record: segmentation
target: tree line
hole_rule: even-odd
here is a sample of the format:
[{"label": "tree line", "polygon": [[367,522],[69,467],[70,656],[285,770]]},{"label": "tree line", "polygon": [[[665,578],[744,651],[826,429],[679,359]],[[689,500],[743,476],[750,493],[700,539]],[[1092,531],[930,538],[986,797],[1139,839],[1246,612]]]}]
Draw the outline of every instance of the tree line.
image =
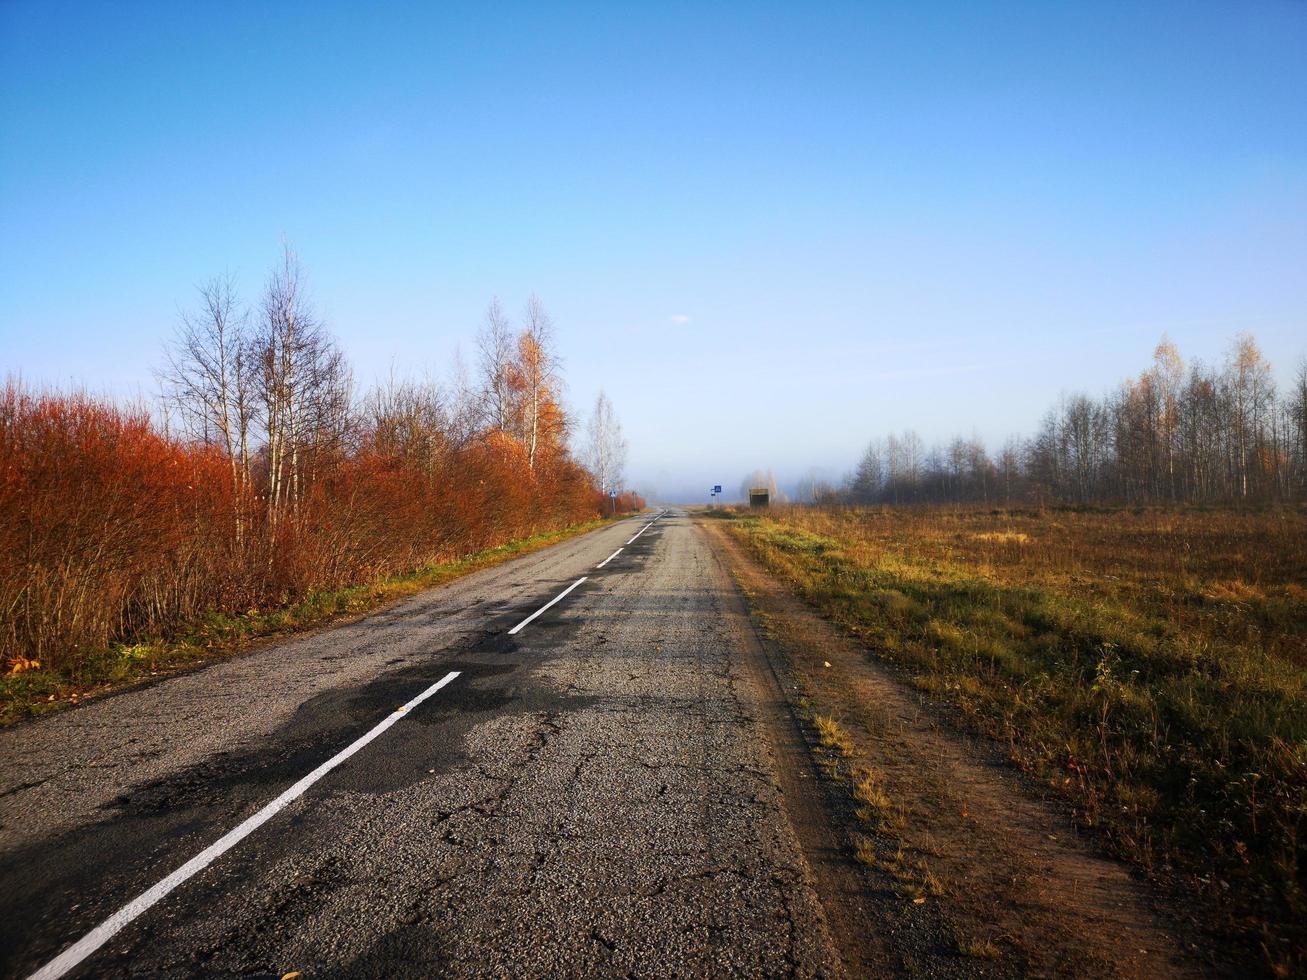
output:
[{"label": "tree line", "polygon": [[1013,437],[994,454],[975,436],[928,447],[912,430],[873,440],[842,487],[813,483],[800,497],[823,502],[879,503],[948,502],[1016,503],[1027,502],[1161,504],[1188,503],[1265,503],[1307,499],[1307,359],[1300,363],[1287,391],[1278,391],[1270,365],[1250,334],[1239,334],[1218,366],[1196,361],[1186,365],[1175,345],[1165,338],[1156,347],[1151,367],[1100,399],[1081,393],[1064,396],[1044,417],[1037,431],[1029,438]]},{"label": "tree line", "polygon": [[549,313],[533,296],[516,324],[494,300],[476,337],[476,363],[470,371],[457,356],[447,380],[390,377],[360,392],[347,357],[309,300],[303,268],[287,247],[254,303],[246,304],[229,278],[202,285],[197,306],[183,315],[158,367],[159,403],[124,405],[81,392],[37,391],[11,377],[0,391],[0,640],[9,657],[72,673],[114,642],[168,635],[205,616],[274,607],[308,594],[402,574],[608,513],[641,508],[643,501],[622,489],[626,443],[610,399],[601,392],[579,454],[568,447],[577,425],[564,403],[562,366]]}]

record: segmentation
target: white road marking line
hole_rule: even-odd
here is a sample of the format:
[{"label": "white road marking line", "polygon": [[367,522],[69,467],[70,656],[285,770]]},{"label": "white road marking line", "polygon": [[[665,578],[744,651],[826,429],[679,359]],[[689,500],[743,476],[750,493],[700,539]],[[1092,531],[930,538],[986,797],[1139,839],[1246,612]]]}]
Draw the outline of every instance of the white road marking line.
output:
[{"label": "white road marking line", "polygon": [[651,521],[649,524],[647,524],[630,539],[625,544],[629,546],[632,543],[651,526],[655,523]]},{"label": "white road marking line", "polygon": [[549,602],[533,613],[517,625],[508,631],[509,636],[515,634],[563,598],[587,579],[583,576]]},{"label": "white road marking line", "polygon": [[295,783],[263,808],[152,887],[129,902],[73,945],[31,975],[27,980],[53,980],[71,971],[135,919],[265,823],[300,796],[313,784],[379,736],[406,714],[459,676],[460,671],[451,671],[440,680],[394,711],[364,735]]},{"label": "white road marking line", "polygon": [[623,548],[619,548],[610,556],[596,566],[598,568],[602,568],[622,552]]}]

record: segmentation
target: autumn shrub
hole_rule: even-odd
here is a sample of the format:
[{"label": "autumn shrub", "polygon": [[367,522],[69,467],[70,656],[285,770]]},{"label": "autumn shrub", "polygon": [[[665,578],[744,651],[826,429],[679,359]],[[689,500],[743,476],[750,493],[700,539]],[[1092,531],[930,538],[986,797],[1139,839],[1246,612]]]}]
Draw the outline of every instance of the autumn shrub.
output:
[{"label": "autumn shrub", "polygon": [[0,397],[0,520],[4,570],[0,574],[0,627],[7,654],[62,668],[73,666],[83,652],[103,647],[113,636],[150,627],[189,608],[195,588],[194,578],[165,571],[190,539],[225,508],[219,483],[212,483],[218,461],[203,451],[188,452],[155,433],[143,412],[109,406],[85,395],[33,395],[10,383]]},{"label": "autumn shrub", "polygon": [[349,450],[321,454],[294,505],[271,512],[259,474],[243,487],[228,458],[214,449],[164,436],[141,408],[122,407],[84,394],[31,391],[11,381],[0,392],[0,641],[7,670],[40,666],[77,681],[109,645],[149,636],[166,636],[213,612],[233,614],[285,604],[316,590],[337,589],[416,570],[598,516],[603,504],[586,471],[564,455],[529,466],[520,443],[497,432],[451,447],[424,463],[379,450],[364,439]]}]

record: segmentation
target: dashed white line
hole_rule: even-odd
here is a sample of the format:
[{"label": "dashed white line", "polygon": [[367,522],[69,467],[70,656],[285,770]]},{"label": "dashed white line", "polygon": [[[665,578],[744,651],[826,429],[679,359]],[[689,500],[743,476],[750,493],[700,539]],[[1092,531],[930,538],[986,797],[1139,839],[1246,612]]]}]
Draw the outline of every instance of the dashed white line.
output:
[{"label": "dashed white line", "polygon": [[514,635],[563,598],[579,585],[586,581],[586,577],[583,576],[553,599],[508,631],[509,635]]},{"label": "dashed white line", "polygon": [[602,568],[621,553],[625,548],[618,548],[614,553],[596,566],[598,568]]},{"label": "dashed white line", "polygon": [[440,680],[394,711],[364,735],[295,783],[263,808],[152,887],[129,902],[73,945],[31,975],[27,980],[53,980],[71,971],[135,919],[265,823],[306,791],[309,787],[379,736],[406,714],[458,677],[460,671],[451,671]]},{"label": "dashed white line", "polygon": [[654,524],[659,519],[667,512],[665,511],[659,513],[656,517],[643,527],[625,543],[629,546],[631,544]]},{"label": "dashed white line", "polygon": [[655,523],[651,521],[642,528],[625,543],[629,546],[631,544],[650,527]]}]

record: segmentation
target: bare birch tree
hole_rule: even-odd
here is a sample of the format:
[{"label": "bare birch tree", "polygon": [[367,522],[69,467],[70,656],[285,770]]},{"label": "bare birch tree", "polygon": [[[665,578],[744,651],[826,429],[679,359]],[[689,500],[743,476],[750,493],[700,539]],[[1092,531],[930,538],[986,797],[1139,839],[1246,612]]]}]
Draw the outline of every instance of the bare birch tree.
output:
[{"label": "bare birch tree", "polygon": [[1291,475],[1289,482],[1289,496],[1300,497],[1307,493],[1307,357],[1299,362],[1293,381],[1286,412],[1289,422],[1290,437],[1288,441]]},{"label": "bare birch tree", "polygon": [[288,244],[284,247],[282,260],[271,274],[263,294],[260,323],[251,341],[251,355],[258,368],[268,472],[268,518],[275,524],[286,509],[297,514],[306,483],[306,468],[314,455],[343,448],[349,436],[353,382],[347,361],[312,310],[305,291],[302,267]]},{"label": "bare birch tree", "polygon": [[252,373],[247,344],[249,327],[248,313],[241,308],[232,279],[216,278],[199,287],[199,309],[182,312],[174,339],[165,347],[165,362],[159,373],[164,398],[190,439],[220,447],[230,462],[233,488],[241,493],[250,483],[250,433],[256,411],[251,398]]},{"label": "bare birch tree", "polygon": [[585,451],[585,458],[600,490],[605,494],[614,489],[619,489],[624,478],[628,445],[611,401],[602,389],[597,396],[594,410],[589,420],[587,428],[588,441]]},{"label": "bare birch tree", "polygon": [[1255,479],[1257,462],[1262,444],[1269,404],[1274,398],[1274,387],[1269,367],[1251,335],[1244,333],[1237,337],[1231,350],[1227,367],[1227,388],[1230,400],[1232,436],[1239,497],[1246,498],[1250,495],[1250,476]]},{"label": "bare birch tree", "polygon": [[455,348],[449,375],[447,413],[449,437],[454,446],[461,447],[470,443],[475,436],[482,421],[481,398],[469,376],[467,367],[460,350]]},{"label": "bare birch tree", "polygon": [[859,461],[850,484],[850,493],[854,501],[860,503],[871,503],[878,499],[884,484],[883,450],[881,440],[873,440],[867,447]]},{"label": "bare birch tree", "polygon": [[533,294],[528,301],[524,316],[524,328],[518,343],[518,370],[521,378],[523,422],[523,438],[527,446],[529,466],[534,470],[541,441],[546,407],[557,402],[560,362],[554,347],[552,322],[538,297]]},{"label": "bare birch tree", "polygon": [[488,306],[483,326],[477,337],[477,346],[481,379],[481,397],[483,401],[486,427],[507,433],[512,431],[515,411],[512,383],[512,366],[514,357],[512,327],[499,301],[496,297]]}]

